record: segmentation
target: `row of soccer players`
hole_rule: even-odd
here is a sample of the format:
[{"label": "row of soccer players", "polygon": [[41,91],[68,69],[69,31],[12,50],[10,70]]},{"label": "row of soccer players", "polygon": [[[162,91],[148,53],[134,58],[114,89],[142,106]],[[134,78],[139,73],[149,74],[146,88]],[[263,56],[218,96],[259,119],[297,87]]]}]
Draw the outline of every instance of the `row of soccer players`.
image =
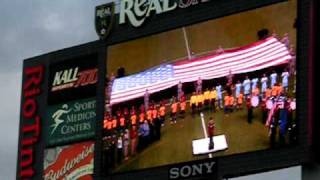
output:
[{"label": "row of soccer players", "polygon": [[264,98],[265,99],[267,99],[273,96],[278,96],[285,91],[284,87],[279,83],[275,83],[272,88],[268,88],[268,86],[261,94],[260,92],[260,88],[257,86],[254,87],[250,93],[242,91],[243,90],[238,91],[238,90],[235,91],[235,95],[233,95],[233,93],[222,91],[221,85],[217,86],[216,88],[212,88],[211,90],[207,89],[202,93],[198,93],[198,94],[194,92],[190,98],[190,105],[193,111],[198,108],[202,108],[202,106],[205,106],[212,105],[214,111],[216,108],[216,103],[218,107],[219,108],[223,108],[223,101],[225,106],[233,105],[237,105],[241,106],[243,103],[243,99],[248,97],[251,96],[260,96]]},{"label": "row of soccer players", "polygon": [[[171,123],[176,123],[178,112],[183,117],[186,110],[187,104],[185,96],[182,96],[178,102],[175,97],[173,97],[168,111],[164,101],[158,106],[154,104],[145,112],[143,104],[140,108],[140,112],[139,114],[133,105],[129,113],[126,107],[122,112],[119,108],[115,116],[109,116],[107,113],[104,122],[104,127],[106,130],[117,129],[125,129],[131,126],[137,125],[142,123],[147,119],[151,124],[155,119],[159,119],[160,122],[163,126],[164,124],[167,111],[171,112],[170,113],[171,119]],[[217,106],[220,110],[225,107],[238,106],[236,107],[241,108],[245,97],[245,99],[250,96],[260,96],[260,90],[257,85],[250,94],[244,94],[242,90],[238,94],[236,90],[235,97],[233,94],[223,93],[223,91],[219,92],[216,88],[208,89],[203,93],[196,94],[195,92],[191,95],[189,103],[193,114],[198,110],[201,111],[203,107],[211,106],[214,111]],[[262,95],[263,99],[267,99],[271,97],[279,96],[280,94],[284,92],[284,87],[277,83],[271,88],[267,88]]]},{"label": "row of soccer players", "polygon": [[131,111],[127,112],[125,108],[122,112],[120,109],[119,109],[114,116],[111,116],[106,113],[106,115],[104,119],[104,129],[108,130],[117,129],[123,130],[131,126],[133,126],[141,124],[146,120],[153,125],[155,120],[159,120],[162,126],[164,125],[165,119],[167,112],[168,111],[170,111],[171,119],[171,123],[176,123],[178,112],[182,115],[185,113],[186,107],[186,101],[184,95],[180,100],[180,102],[178,102],[175,97],[173,101],[170,105],[170,110],[168,110],[166,104],[162,101],[159,106],[155,105],[156,104],[150,105],[149,109],[145,112],[144,107],[145,106],[141,105],[139,114],[133,105]]},{"label": "row of soccer players", "polygon": [[[290,75],[288,71],[286,71],[282,72],[281,77],[281,82],[278,81],[278,75],[274,70],[272,74],[270,74],[270,79],[264,73],[260,80],[261,88],[261,92],[265,92],[269,86],[269,88],[272,88],[277,84],[281,83],[282,87],[286,90],[288,90],[289,82],[289,77]],[[254,90],[258,85],[259,81],[259,78],[253,78],[251,81],[248,76],[247,76],[243,82],[241,83],[239,80],[235,85],[235,89],[236,93],[240,93],[241,90],[245,91],[244,92],[244,94],[250,94],[250,91]],[[270,84],[269,83],[270,80]]]}]

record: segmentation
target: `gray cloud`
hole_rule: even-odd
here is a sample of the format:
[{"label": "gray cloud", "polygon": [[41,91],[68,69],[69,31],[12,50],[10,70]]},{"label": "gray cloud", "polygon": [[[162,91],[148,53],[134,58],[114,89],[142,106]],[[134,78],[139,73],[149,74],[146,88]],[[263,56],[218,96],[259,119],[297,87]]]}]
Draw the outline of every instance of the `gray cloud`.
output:
[{"label": "gray cloud", "polygon": [[1,65],[0,70],[7,70],[13,68],[17,68],[22,67],[16,62],[26,58],[67,47],[83,43],[97,39],[94,28],[94,5],[102,3],[101,1],[75,0],[61,1],[11,1],[5,0],[0,7],[1,15],[0,19],[1,23],[1,34],[4,38],[0,41]]},{"label": "gray cloud", "polygon": [[[19,94],[21,86],[20,82],[14,80],[20,79],[20,73],[14,72],[16,73],[10,72],[8,73],[0,73],[0,77],[1,97],[1,103],[0,107],[1,111],[0,117],[1,121],[0,132],[0,173],[2,177],[6,177],[6,179],[14,179],[15,175],[16,163],[17,148],[18,136],[18,125],[19,107],[18,109],[19,103],[20,94]],[[14,79],[9,81],[8,79]]]},{"label": "gray cloud", "polygon": [[95,34],[94,23],[94,6],[107,2],[109,2],[104,0],[58,0],[54,1],[36,0],[32,1],[14,0],[0,0],[0,32],[1,36],[0,45],[0,86],[1,90],[0,95],[0,118],[1,122],[0,131],[0,170],[1,178],[10,179],[15,179],[18,134],[19,116],[22,67],[22,60],[28,58],[56,50],[96,40],[99,37]]}]

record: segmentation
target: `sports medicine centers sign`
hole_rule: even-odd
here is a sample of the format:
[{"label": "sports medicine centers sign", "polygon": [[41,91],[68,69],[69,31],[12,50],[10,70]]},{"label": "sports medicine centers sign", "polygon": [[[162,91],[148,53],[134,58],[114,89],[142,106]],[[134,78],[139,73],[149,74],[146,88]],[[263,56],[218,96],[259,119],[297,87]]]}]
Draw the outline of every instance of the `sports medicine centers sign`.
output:
[{"label": "sports medicine centers sign", "polygon": [[89,138],[94,136],[95,132],[96,114],[96,102],[95,98],[90,98],[88,99],[73,101],[49,107],[47,119],[49,124],[48,125],[48,129],[46,137],[47,137],[47,144],[50,146],[58,144],[63,144],[71,142]]}]

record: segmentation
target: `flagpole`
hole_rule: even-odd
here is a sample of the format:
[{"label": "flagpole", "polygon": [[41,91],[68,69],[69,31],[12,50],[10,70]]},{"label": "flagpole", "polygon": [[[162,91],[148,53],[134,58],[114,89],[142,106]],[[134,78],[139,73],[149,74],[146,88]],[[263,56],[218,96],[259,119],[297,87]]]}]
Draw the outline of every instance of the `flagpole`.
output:
[{"label": "flagpole", "polygon": [[188,59],[191,59],[192,58],[191,55],[189,43],[187,36],[187,34],[184,26],[182,29],[184,37],[186,48],[188,56]]}]

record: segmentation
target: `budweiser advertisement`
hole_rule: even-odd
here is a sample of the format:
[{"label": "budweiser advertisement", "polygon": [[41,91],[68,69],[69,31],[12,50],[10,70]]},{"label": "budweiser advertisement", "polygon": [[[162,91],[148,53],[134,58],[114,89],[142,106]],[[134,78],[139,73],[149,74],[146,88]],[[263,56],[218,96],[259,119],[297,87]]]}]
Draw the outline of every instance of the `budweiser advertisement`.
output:
[{"label": "budweiser advertisement", "polygon": [[43,178],[46,180],[88,180],[94,179],[92,177],[94,165],[94,142],[88,141],[89,142],[84,142],[70,145],[46,149],[44,153],[44,167]]}]

